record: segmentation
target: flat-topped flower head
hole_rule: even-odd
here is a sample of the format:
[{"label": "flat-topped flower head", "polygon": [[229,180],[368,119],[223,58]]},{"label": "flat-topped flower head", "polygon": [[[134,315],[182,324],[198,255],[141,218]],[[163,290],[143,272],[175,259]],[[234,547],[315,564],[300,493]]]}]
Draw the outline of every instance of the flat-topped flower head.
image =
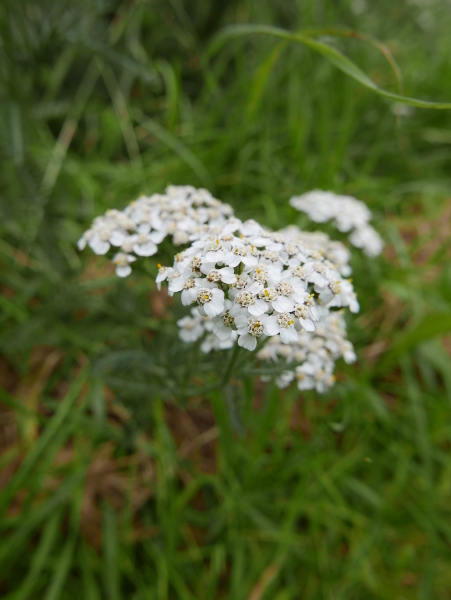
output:
[{"label": "flat-topped flower head", "polygon": [[[319,320],[318,301],[323,306],[350,306],[352,302],[352,285],[345,280],[332,262],[326,258],[319,249],[310,247],[305,240],[301,242],[280,232],[272,233],[266,231],[253,221],[240,227],[233,233],[223,233],[216,228],[205,232],[184,251],[175,256],[173,271],[168,277],[170,293],[182,292],[182,305],[197,301],[199,314],[213,318],[212,334],[224,341],[234,337],[232,332],[236,332],[240,346],[250,350],[256,348],[256,339],[262,336],[277,337],[285,347],[290,348],[287,355],[293,360],[294,352],[291,348],[303,334],[315,331],[315,322]],[[284,350],[279,350],[279,357],[285,357]],[[211,339],[204,347],[211,346]]]},{"label": "flat-topped flower head", "polygon": [[[198,341],[203,352],[230,348],[234,343],[249,351],[255,350],[259,339],[264,338],[267,344],[259,354],[261,360],[282,361],[281,369],[275,383],[282,387],[295,380],[301,389],[325,390],[332,384],[335,361],[343,357],[348,363],[356,359],[352,344],[347,340],[343,315],[336,309],[346,307],[355,312],[359,307],[351,282],[343,278],[350,273],[349,252],[343,244],[331,241],[326,234],[302,232],[294,226],[278,232],[270,232],[253,220],[243,223],[234,217],[230,207],[213,198],[209,192],[187,186],[181,187],[169,186],[165,193],[140,197],[123,211],[110,211],[96,220],[80,241],[80,248],[88,245],[101,254],[114,247],[119,251],[114,258],[117,274],[124,277],[130,273],[132,262],[139,256],[151,256],[165,237],[171,238],[174,245],[179,243],[185,245],[175,256],[171,267],[159,267],[156,279],[158,288],[167,280],[169,295],[180,295],[182,306],[196,305],[189,315],[178,321],[180,339],[188,343]],[[360,226],[351,232],[355,243],[363,245],[371,236]],[[377,241],[374,236],[372,242],[375,254]],[[339,226],[344,227],[343,214]]]},{"label": "flat-topped flower head", "polygon": [[[205,232],[215,228],[221,233],[225,227],[230,234],[237,229],[241,222],[233,217],[233,208],[214,198],[206,189],[197,190],[191,186],[169,186],[163,194],[144,195],[129,204],[123,211],[115,210],[108,210],[104,216],[95,219],[90,229],[86,231],[78,241],[78,247],[81,251],[88,245],[98,255],[107,254],[111,247],[122,248],[124,252],[141,257],[153,256],[157,251],[159,245],[166,236],[171,236],[173,245],[186,245],[200,238]],[[215,247],[208,250],[208,256],[215,260],[229,250],[219,248],[225,241],[219,240]]]},{"label": "flat-topped flower head", "polygon": [[[337,229],[342,232],[352,232],[348,239],[352,245],[363,250],[368,256],[373,257],[381,253],[383,246],[382,238],[369,223],[372,216],[371,212],[364,203],[350,196],[338,195],[329,191],[315,190],[299,196],[295,196],[290,199],[290,204],[298,210],[307,214],[312,221],[322,223],[332,220]],[[345,271],[343,275],[349,275]]]}]

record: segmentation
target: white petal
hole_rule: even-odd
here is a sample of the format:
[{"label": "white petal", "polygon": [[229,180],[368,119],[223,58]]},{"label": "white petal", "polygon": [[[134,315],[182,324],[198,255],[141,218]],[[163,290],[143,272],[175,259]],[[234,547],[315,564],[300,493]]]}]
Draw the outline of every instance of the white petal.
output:
[{"label": "white petal", "polygon": [[158,248],[153,242],[150,241],[144,244],[136,244],[133,246],[133,250],[137,255],[142,256],[151,256],[155,254],[157,252]]},{"label": "white petal", "polygon": [[130,274],[132,270],[130,266],[128,265],[126,266],[122,266],[118,267],[117,266],[115,271],[117,276],[122,278],[126,277]]},{"label": "white petal", "polygon": [[274,301],[272,303],[273,308],[277,311],[281,313],[290,312],[295,309],[294,308],[294,302],[292,298],[288,298],[284,296],[278,296],[278,298]]},{"label": "white petal", "polygon": [[102,241],[94,239],[89,244],[89,245],[95,254],[99,255],[103,255],[107,253],[110,248],[110,244],[107,242]]},{"label": "white petal", "polygon": [[313,322],[309,319],[307,319],[299,318],[299,321],[304,329],[309,332],[313,332],[315,330],[315,326]]},{"label": "white petal", "polygon": [[241,261],[241,257],[232,252],[231,252],[225,256],[223,262],[227,265],[231,267],[235,267],[239,265]]},{"label": "white petal", "polygon": [[185,283],[185,279],[182,277],[176,277],[170,281],[168,288],[170,292],[174,293],[182,291],[184,287]]},{"label": "white petal", "polygon": [[264,314],[268,309],[268,305],[265,301],[261,300],[256,300],[254,304],[251,304],[248,308],[249,313],[254,316],[259,316]]},{"label": "white petal", "polygon": [[246,291],[247,291],[254,294],[258,294],[264,287],[261,283],[254,281],[247,289],[246,287]]},{"label": "white petal", "polygon": [[[251,255],[246,255],[241,258],[241,261],[247,266],[254,266],[258,264],[258,258]],[[234,265],[229,265],[232,266]]]},{"label": "white petal", "polygon": [[213,317],[221,313],[222,312],[224,307],[223,302],[217,301],[216,303],[214,299],[212,301],[205,304],[203,306],[204,311],[207,316]]},{"label": "white petal", "polygon": [[224,292],[221,290],[217,288],[213,289],[212,290],[213,298],[214,300],[212,301],[219,300],[222,304],[223,307],[224,305]]},{"label": "white petal", "polygon": [[229,327],[225,327],[221,319],[221,322],[215,323],[214,328],[213,326],[213,331],[218,338],[223,341],[229,339],[232,333],[232,329]]},{"label": "white petal", "polygon": [[221,278],[221,279],[224,283],[229,284],[236,282],[236,276],[233,272],[233,270],[230,266],[219,270]]},{"label": "white petal", "polygon": [[196,292],[197,291],[192,288],[187,290],[183,290],[181,296],[181,301],[184,306],[186,306],[192,304],[196,299]]},{"label": "white petal", "polygon": [[294,327],[289,327],[287,328],[281,328],[280,332],[280,336],[283,343],[287,344],[291,342],[296,341],[298,338],[298,334]]},{"label": "white petal", "polygon": [[280,327],[277,321],[278,317],[270,317],[266,320],[265,327],[265,334],[270,336],[274,336],[280,333]]},{"label": "white petal", "polygon": [[150,241],[154,242],[156,244],[160,244],[166,236],[166,232],[164,231],[157,231],[155,230],[150,233],[148,237],[149,237]]},{"label": "white petal", "polygon": [[316,306],[312,306],[310,309],[310,312],[312,319],[316,321],[319,320],[320,317],[319,316],[318,310]]},{"label": "white petal", "polygon": [[87,241],[85,237],[83,236],[78,240],[77,244],[78,250],[82,251],[86,246],[87,245]]},{"label": "white petal", "polygon": [[238,341],[238,345],[250,351],[256,350],[255,349],[257,345],[257,341],[256,338],[248,334],[244,334],[239,337]]},{"label": "white petal", "polygon": [[118,247],[122,245],[124,241],[126,236],[125,232],[121,231],[113,231],[110,237],[110,241],[111,245]]}]

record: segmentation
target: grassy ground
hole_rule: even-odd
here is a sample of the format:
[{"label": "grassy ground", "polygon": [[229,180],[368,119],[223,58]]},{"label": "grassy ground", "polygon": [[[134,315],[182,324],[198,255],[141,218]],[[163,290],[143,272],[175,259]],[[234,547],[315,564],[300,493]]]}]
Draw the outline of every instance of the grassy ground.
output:
[{"label": "grassy ground", "polygon": [[[215,56],[208,52],[213,35],[233,23],[264,23],[288,28],[349,28],[375,36],[388,45],[402,69],[405,94],[431,100],[451,101],[451,16],[448,2],[354,1],[204,2],[7,0],[0,5],[0,156],[1,239],[0,486],[0,591],[4,599],[191,599],[276,600],[451,599],[451,357],[451,270],[449,262],[450,219],[451,113],[411,108],[396,120],[397,108],[365,89],[304,47],[253,36],[228,42]],[[292,222],[308,225],[286,202],[290,196],[316,187],[349,193],[367,201],[387,245],[383,257],[370,263],[357,255],[352,263],[362,311],[348,326],[360,358],[355,366],[341,365],[338,385],[325,396],[264,386],[250,376],[206,398],[202,385],[224,372],[226,355],[201,359],[178,341],[172,316],[181,310],[154,292],[152,261],[125,281],[118,281],[105,259],[76,251],[76,241],[94,217],[110,207],[121,207],[141,192],[162,191],[168,183],[204,186],[234,207],[239,218],[253,217],[274,229]],[[356,62],[379,86],[397,92],[395,74],[379,51],[359,40],[328,37],[329,42]]]}]

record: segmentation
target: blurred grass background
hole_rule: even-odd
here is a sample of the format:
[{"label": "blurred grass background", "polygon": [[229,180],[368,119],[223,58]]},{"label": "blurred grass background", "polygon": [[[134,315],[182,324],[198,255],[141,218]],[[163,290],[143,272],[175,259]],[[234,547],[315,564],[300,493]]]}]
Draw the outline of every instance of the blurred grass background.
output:
[{"label": "blurred grass background", "polygon": [[[202,2],[197,1],[5,0],[0,4],[0,231],[0,353],[0,529],[0,593],[4,599],[213,599],[451,599],[451,336],[451,257],[451,113],[397,107],[367,91],[306,48],[260,36],[229,41],[214,57],[207,50],[221,28],[238,23],[272,24],[289,29],[347,28],[369,34],[387,44],[402,69],[405,94],[431,100],[451,101],[451,4],[445,0],[305,0]],[[239,218],[254,218],[274,229],[295,222],[306,228],[309,224],[286,203],[289,197],[317,187],[351,194],[366,201],[387,244],[383,257],[372,262],[355,255],[353,278],[363,310],[349,325],[359,358],[356,366],[341,365],[337,386],[323,397],[291,390],[282,393],[249,377],[221,393],[201,394],[212,370],[222,373],[225,355],[204,358],[178,341],[171,314],[180,310],[155,292],[151,260],[125,281],[118,281],[106,259],[76,252],[76,241],[97,214],[124,205],[140,193],[161,192],[168,183],[204,186],[234,207]],[[381,53],[361,41],[330,36],[327,41],[357,63],[380,86],[397,92],[395,75]]]}]

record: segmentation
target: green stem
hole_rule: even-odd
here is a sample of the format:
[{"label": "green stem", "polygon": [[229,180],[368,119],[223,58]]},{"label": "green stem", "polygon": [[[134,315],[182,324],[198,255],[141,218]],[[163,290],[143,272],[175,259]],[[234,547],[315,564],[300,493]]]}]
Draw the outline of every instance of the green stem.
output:
[{"label": "green stem", "polygon": [[223,377],[222,379],[221,386],[223,386],[227,385],[231,377],[232,372],[236,362],[240,349],[237,342],[234,347],[228,364]]}]

